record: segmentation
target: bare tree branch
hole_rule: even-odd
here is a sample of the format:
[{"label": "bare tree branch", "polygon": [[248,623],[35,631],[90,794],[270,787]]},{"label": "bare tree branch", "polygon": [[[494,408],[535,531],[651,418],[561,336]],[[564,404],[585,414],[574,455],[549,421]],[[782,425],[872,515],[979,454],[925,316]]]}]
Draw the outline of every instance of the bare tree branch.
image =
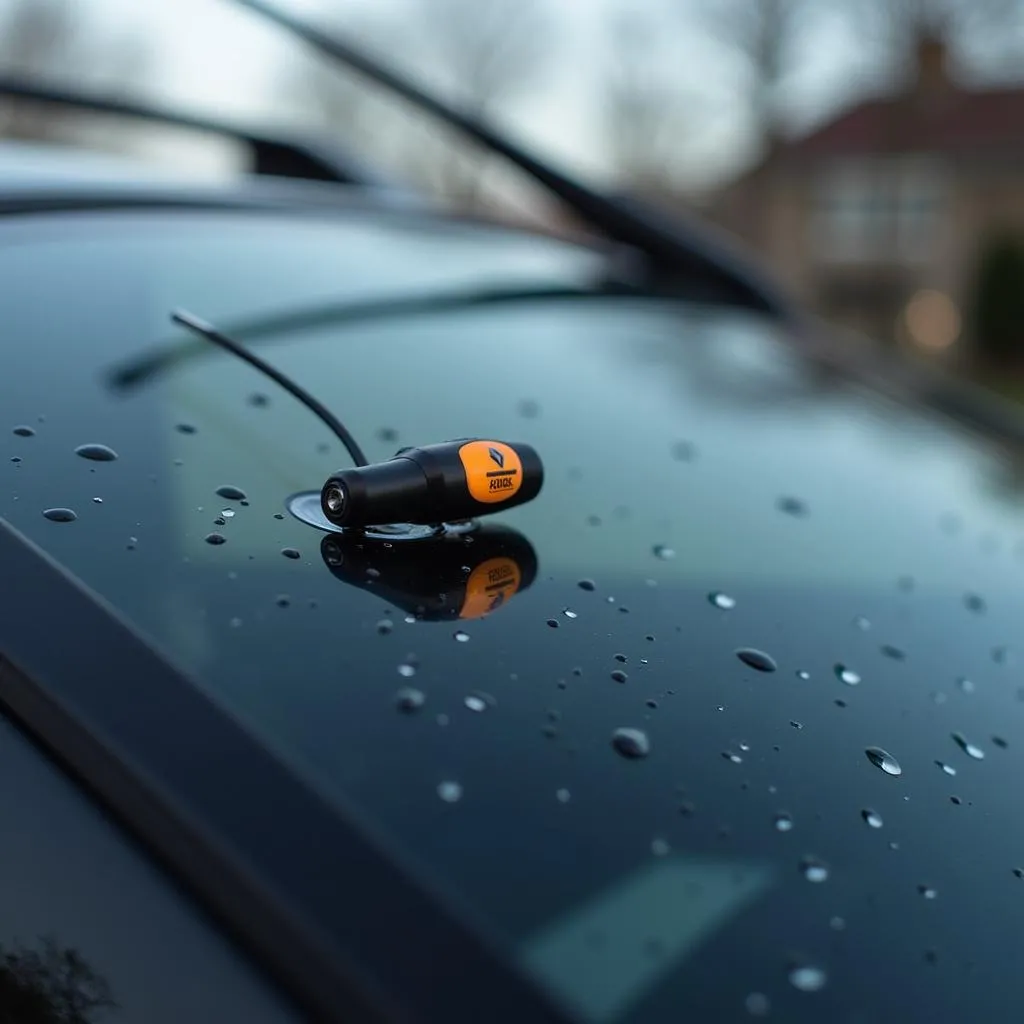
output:
[{"label": "bare tree branch", "polygon": [[613,41],[611,66],[603,84],[602,116],[606,144],[613,171],[621,186],[632,193],[652,197],[662,197],[677,192],[681,159],[687,149],[688,128],[692,122],[689,112],[691,104],[700,102],[695,91],[675,83],[675,72],[669,63],[652,58],[660,28],[652,21],[643,22],[632,12],[612,19],[608,27]]},{"label": "bare tree branch", "polygon": [[[413,64],[405,69],[474,114],[490,117],[538,83],[548,61],[550,35],[543,0],[417,0],[402,24],[373,15],[340,24],[339,29],[399,64],[410,54]],[[478,205],[490,156],[457,133],[418,113],[409,115],[402,105],[338,68],[305,66],[294,75],[293,93],[345,142],[371,161],[385,161],[435,193],[464,206]]]},{"label": "bare tree branch", "polygon": [[693,17],[700,26],[742,61],[745,83],[743,94],[754,129],[760,136],[764,148],[770,152],[778,143],[782,133],[779,91],[794,62],[796,41],[820,10],[820,1],[810,0],[681,0],[681,9]]},{"label": "bare tree branch", "polygon": [[[125,88],[136,85],[148,74],[152,55],[148,47],[132,34],[100,34],[83,20],[83,5],[72,0],[7,0],[0,7],[0,69],[30,78],[100,81]],[[0,135],[35,140],[65,140],[77,138],[81,116],[73,112],[65,112],[17,101],[5,101],[0,107]]]}]

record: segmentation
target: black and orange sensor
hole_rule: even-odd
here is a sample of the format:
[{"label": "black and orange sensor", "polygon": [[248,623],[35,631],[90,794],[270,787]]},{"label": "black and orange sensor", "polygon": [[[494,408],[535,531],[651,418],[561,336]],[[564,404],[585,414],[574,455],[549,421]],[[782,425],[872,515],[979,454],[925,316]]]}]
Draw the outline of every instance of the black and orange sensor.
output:
[{"label": "black and orange sensor", "polygon": [[523,504],[537,496],[543,483],[543,468],[539,455],[530,445],[483,439],[464,439],[430,446],[402,449],[388,461],[341,470],[329,477],[320,494],[323,513],[330,522],[339,527],[354,528],[399,523],[432,525],[474,518]]}]

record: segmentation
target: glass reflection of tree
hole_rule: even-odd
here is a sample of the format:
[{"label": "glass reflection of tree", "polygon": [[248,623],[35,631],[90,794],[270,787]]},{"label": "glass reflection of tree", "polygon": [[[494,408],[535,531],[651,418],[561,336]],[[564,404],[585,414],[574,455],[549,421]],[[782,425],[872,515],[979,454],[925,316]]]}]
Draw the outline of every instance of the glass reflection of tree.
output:
[{"label": "glass reflection of tree", "polygon": [[53,938],[43,938],[38,948],[0,946],[0,1024],[95,1024],[103,1013],[117,1007],[107,981],[96,973],[75,949],[60,947]]}]

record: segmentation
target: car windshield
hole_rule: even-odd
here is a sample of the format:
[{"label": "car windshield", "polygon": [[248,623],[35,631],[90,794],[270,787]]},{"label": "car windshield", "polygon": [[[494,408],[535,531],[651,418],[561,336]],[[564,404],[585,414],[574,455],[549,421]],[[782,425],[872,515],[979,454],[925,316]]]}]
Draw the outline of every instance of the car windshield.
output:
[{"label": "car windshield", "polygon": [[[0,514],[69,568],[321,791],[344,802],[399,848],[434,889],[492,932],[531,973],[589,1022],[741,1018],[771,1005],[786,1019],[893,1019],[949,1020],[1012,1004],[1011,902],[1024,835],[1006,779],[1021,751],[1004,738],[1021,705],[1014,681],[1020,474],[1004,451],[817,371],[754,316],[676,301],[599,293],[593,253],[523,236],[358,217],[328,219],[208,212],[98,213],[10,222],[0,236],[6,357],[17,369],[0,378]],[[178,306],[240,334],[339,414],[375,461],[407,446],[479,434],[531,443],[547,472],[542,495],[444,554],[441,568],[398,550],[343,548],[290,513],[287,501],[349,462],[336,439],[304,408],[236,358],[196,346],[167,320]],[[401,313],[398,300],[500,288],[526,293],[495,312],[484,305]],[[118,375],[134,358],[181,347],[182,356],[129,385]],[[309,315],[322,306],[388,299],[392,314],[351,318]],[[475,600],[471,578],[481,565],[480,592],[496,585],[504,600]],[[259,321],[296,321],[259,337]]]}]

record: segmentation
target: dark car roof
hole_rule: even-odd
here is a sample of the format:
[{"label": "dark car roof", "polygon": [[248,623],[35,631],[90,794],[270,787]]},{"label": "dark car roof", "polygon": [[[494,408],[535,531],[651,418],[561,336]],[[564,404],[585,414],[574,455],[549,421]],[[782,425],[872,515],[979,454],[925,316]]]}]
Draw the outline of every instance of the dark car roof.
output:
[{"label": "dark car roof", "polygon": [[[743,1020],[769,1003],[781,1020],[1010,1019],[1021,1000],[1015,965],[1024,835],[1011,781],[1021,769],[1018,609],[1022,523],[1017,455],[987,438],[833,376],[798,354],[769,322],[724,308],[603,289],[599,255],[547,239],[355,210],[310,214],[182,208],[49,214],[0,222],[5,343],[0,378],[0,515],[140,632],[335,807],[379,836],[424,887],[582,1021]],[[339,414],[375,460],[402,446],[476,435],[526,441],[541,452],[547,476],[540,498],[428,558],[400,550],[341,544],[289,514],[288,499],[347,462],[336,440],[309,413],[240,362],[186,340],[165,319],[179,305],[246,339]],[[516,567],[519,582],[488,616],[456,599],[490,558]],[[361,880],[341,862],[322,887],[357,890]],[[80,444],[108,444],[120,457],[101,463],[74,454]],[[278,810],[240,789],[238,803],[267,818]],[[0,635],[32,660],[31,637]],[[386,969],[369,955],[359,966],[378,982]],[[73,523],[43,517],[55,506],[74,510]],[[246,504],[217,494],[226,485],[244,490]],[[74,621],[48,627],[73,644]]]}]

